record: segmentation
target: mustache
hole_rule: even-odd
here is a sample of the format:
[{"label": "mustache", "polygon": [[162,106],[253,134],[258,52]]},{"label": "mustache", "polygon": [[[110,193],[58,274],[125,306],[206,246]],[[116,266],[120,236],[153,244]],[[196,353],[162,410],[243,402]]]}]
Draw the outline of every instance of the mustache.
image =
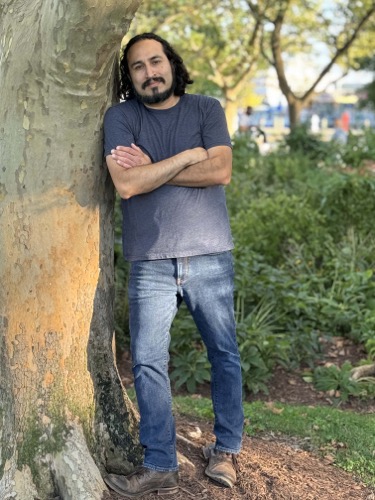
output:
[{"label": "mustache", "polygon": [[142,84],[142,88],[143,90],[152,83],[155,82],[165,83],[165,82],[164,78],[160,77],[153,77],[148,79]]}]

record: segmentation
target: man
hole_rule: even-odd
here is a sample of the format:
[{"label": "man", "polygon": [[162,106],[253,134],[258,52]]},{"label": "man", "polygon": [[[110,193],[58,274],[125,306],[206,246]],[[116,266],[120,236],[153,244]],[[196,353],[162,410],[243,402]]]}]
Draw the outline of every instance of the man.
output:
[{"label": "man", "polygon": [[267,140],[265,132],[257,125],[254,124],[252,116],[253,112],[253,108],[251,106],[247,106],[246,111],[239,113],[238,122],[239,127],[238,128],[239,132],[244,133],[250,134],[251,137],[255,139],[261,136],[263,137],[263,144],[267,144]]},{"label": "man", "polygon": [[246,110],[241,112],[238,117],[239,127],[239,131],[242,132],[248,132],[250,129],[252,125],[252,108],[251,106],[247,106]]},{"label": "man", "polygon": [[120,95],[125,101],[109,109],[105,117],[105,157],[115,186],[122,199],[124,257],[131,262],[129,286],[130,328],[133,373],[140,414],[140,441],[144,448],[144,464],[128,476],[111,474],[104,478],[110,487],[125,497],[136,498],[153,491],[165,494],[178,491],[178,468],[171,392],[168,371],[170,326],[181,302],[185,300],[206,345],[211,368],[211,385],[215,418],[214,431],[216,442],[202,451],[208,462],[206,475],[229,488],[236,482],[235,457],[240,451],[243,423],[241,370],[234,323],[232,244],[223,186],[230,182],[232,161],[231,146],[223,111],[218,101],[209,97],[184,93],[186,86],[192,82],[181,58],[166,41],[152,33],[145,33],[130,40],[124,50],[120,66]]}]

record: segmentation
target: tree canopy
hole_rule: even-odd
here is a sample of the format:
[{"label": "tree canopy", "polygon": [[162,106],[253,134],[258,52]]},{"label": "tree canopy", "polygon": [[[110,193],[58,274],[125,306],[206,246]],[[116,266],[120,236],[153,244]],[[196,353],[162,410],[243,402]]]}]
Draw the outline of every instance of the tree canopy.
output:
[{"label": "tree canopy", "polygon": [[[363,43],[367,36],[366,29],[369,23],[374,20],[375,4],[372,0],[355,2],[338,0],[327,3],[316,0],[301,1],[297,0],[284,0],[276,2],[266,0],[256,2],[246,1],[256,19],[263,23],[264,28],[263,47],[262,51],[263,55],[276,71],[280,89],[288,101],[291,126],[295,125],[299,120],[300,110],[309,103],[318,90],[318,86],[323,83],[326,77],[326,86],[334,77],[329,78],[335,65],[340,65],[344,72],[355,66],[354,54],[366,50],[371,50],[371,46],[365,49]],[[296,83],[287,75],[287,66],[299,54],[303,54],[303,67],[305,71],[310,67],[314,68],[310,77],[302,88],[296,87]]]},{"label": "tree canopy", "polygon": [[[375,42],[370,29],[374,21],[375,5],[373,0],[355,2],[339,0],[324,3],[320,0],[281,0],[274,2],[267,0],[230,0],[208,1],[203,4],[197,0],[171,0],[167,3],[144,0],[131,28],[131,33],[143,31],[155,31],[164,36],[181,52],[196,82],[194,90],[222,97],[227,113],[233,102],[237,106],[258,70],[270,66],[275,69],[280,89],[287,99],[292,124],[298,122],[301,109],[308,104],[317,92],[337,78],[332,72],[333,68],[341,67],[342,75],[351,68],[358,68],[358,57],[371,53],[375,47]],[[290,66],[301,61],[306,78],[298,81],[287,72]]]}]

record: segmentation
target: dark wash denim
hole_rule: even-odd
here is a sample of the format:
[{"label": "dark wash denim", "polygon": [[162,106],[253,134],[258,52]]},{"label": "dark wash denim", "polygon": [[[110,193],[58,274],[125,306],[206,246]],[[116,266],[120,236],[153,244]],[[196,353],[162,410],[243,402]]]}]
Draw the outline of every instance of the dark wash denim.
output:
[{"label": "dark wash denim", "polygon": [[158,471],[172,471],[178,469],[175,428],[172,410],[172,398],[168,372],[170,333],[171,324],[181,302],[185,301],[206,346],[211,367],[211,390],[215,417],[214,432],[216,439],[216,449],[233,453],[240,452],[243,426],[242,386],[240,358],[236,339],[233,300],[233,259],[230,251],[216,254],[160,260],[131,262],[129,288],[131,348],[136,393],[140,412],[140,441],[144,448],[144,466]]}]

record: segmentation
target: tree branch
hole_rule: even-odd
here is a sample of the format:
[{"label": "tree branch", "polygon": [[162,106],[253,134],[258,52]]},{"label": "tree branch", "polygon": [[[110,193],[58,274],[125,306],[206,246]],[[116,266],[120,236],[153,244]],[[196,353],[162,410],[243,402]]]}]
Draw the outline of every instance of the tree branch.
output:
[{"label": "tree branch", "polygon": [[360,21],[350,37],[342,47],[337,49],[335,54],[331,60],[321,72],[318,76],[315,81],[305,93],[303,99],[308,98],[313,92],[315,88],[327,73],[331,70],[333,66],[340,57],[347,53],[348,50],[358,36],[359,33],[364,25],[375,12],[375,3],[366,13]]}]

